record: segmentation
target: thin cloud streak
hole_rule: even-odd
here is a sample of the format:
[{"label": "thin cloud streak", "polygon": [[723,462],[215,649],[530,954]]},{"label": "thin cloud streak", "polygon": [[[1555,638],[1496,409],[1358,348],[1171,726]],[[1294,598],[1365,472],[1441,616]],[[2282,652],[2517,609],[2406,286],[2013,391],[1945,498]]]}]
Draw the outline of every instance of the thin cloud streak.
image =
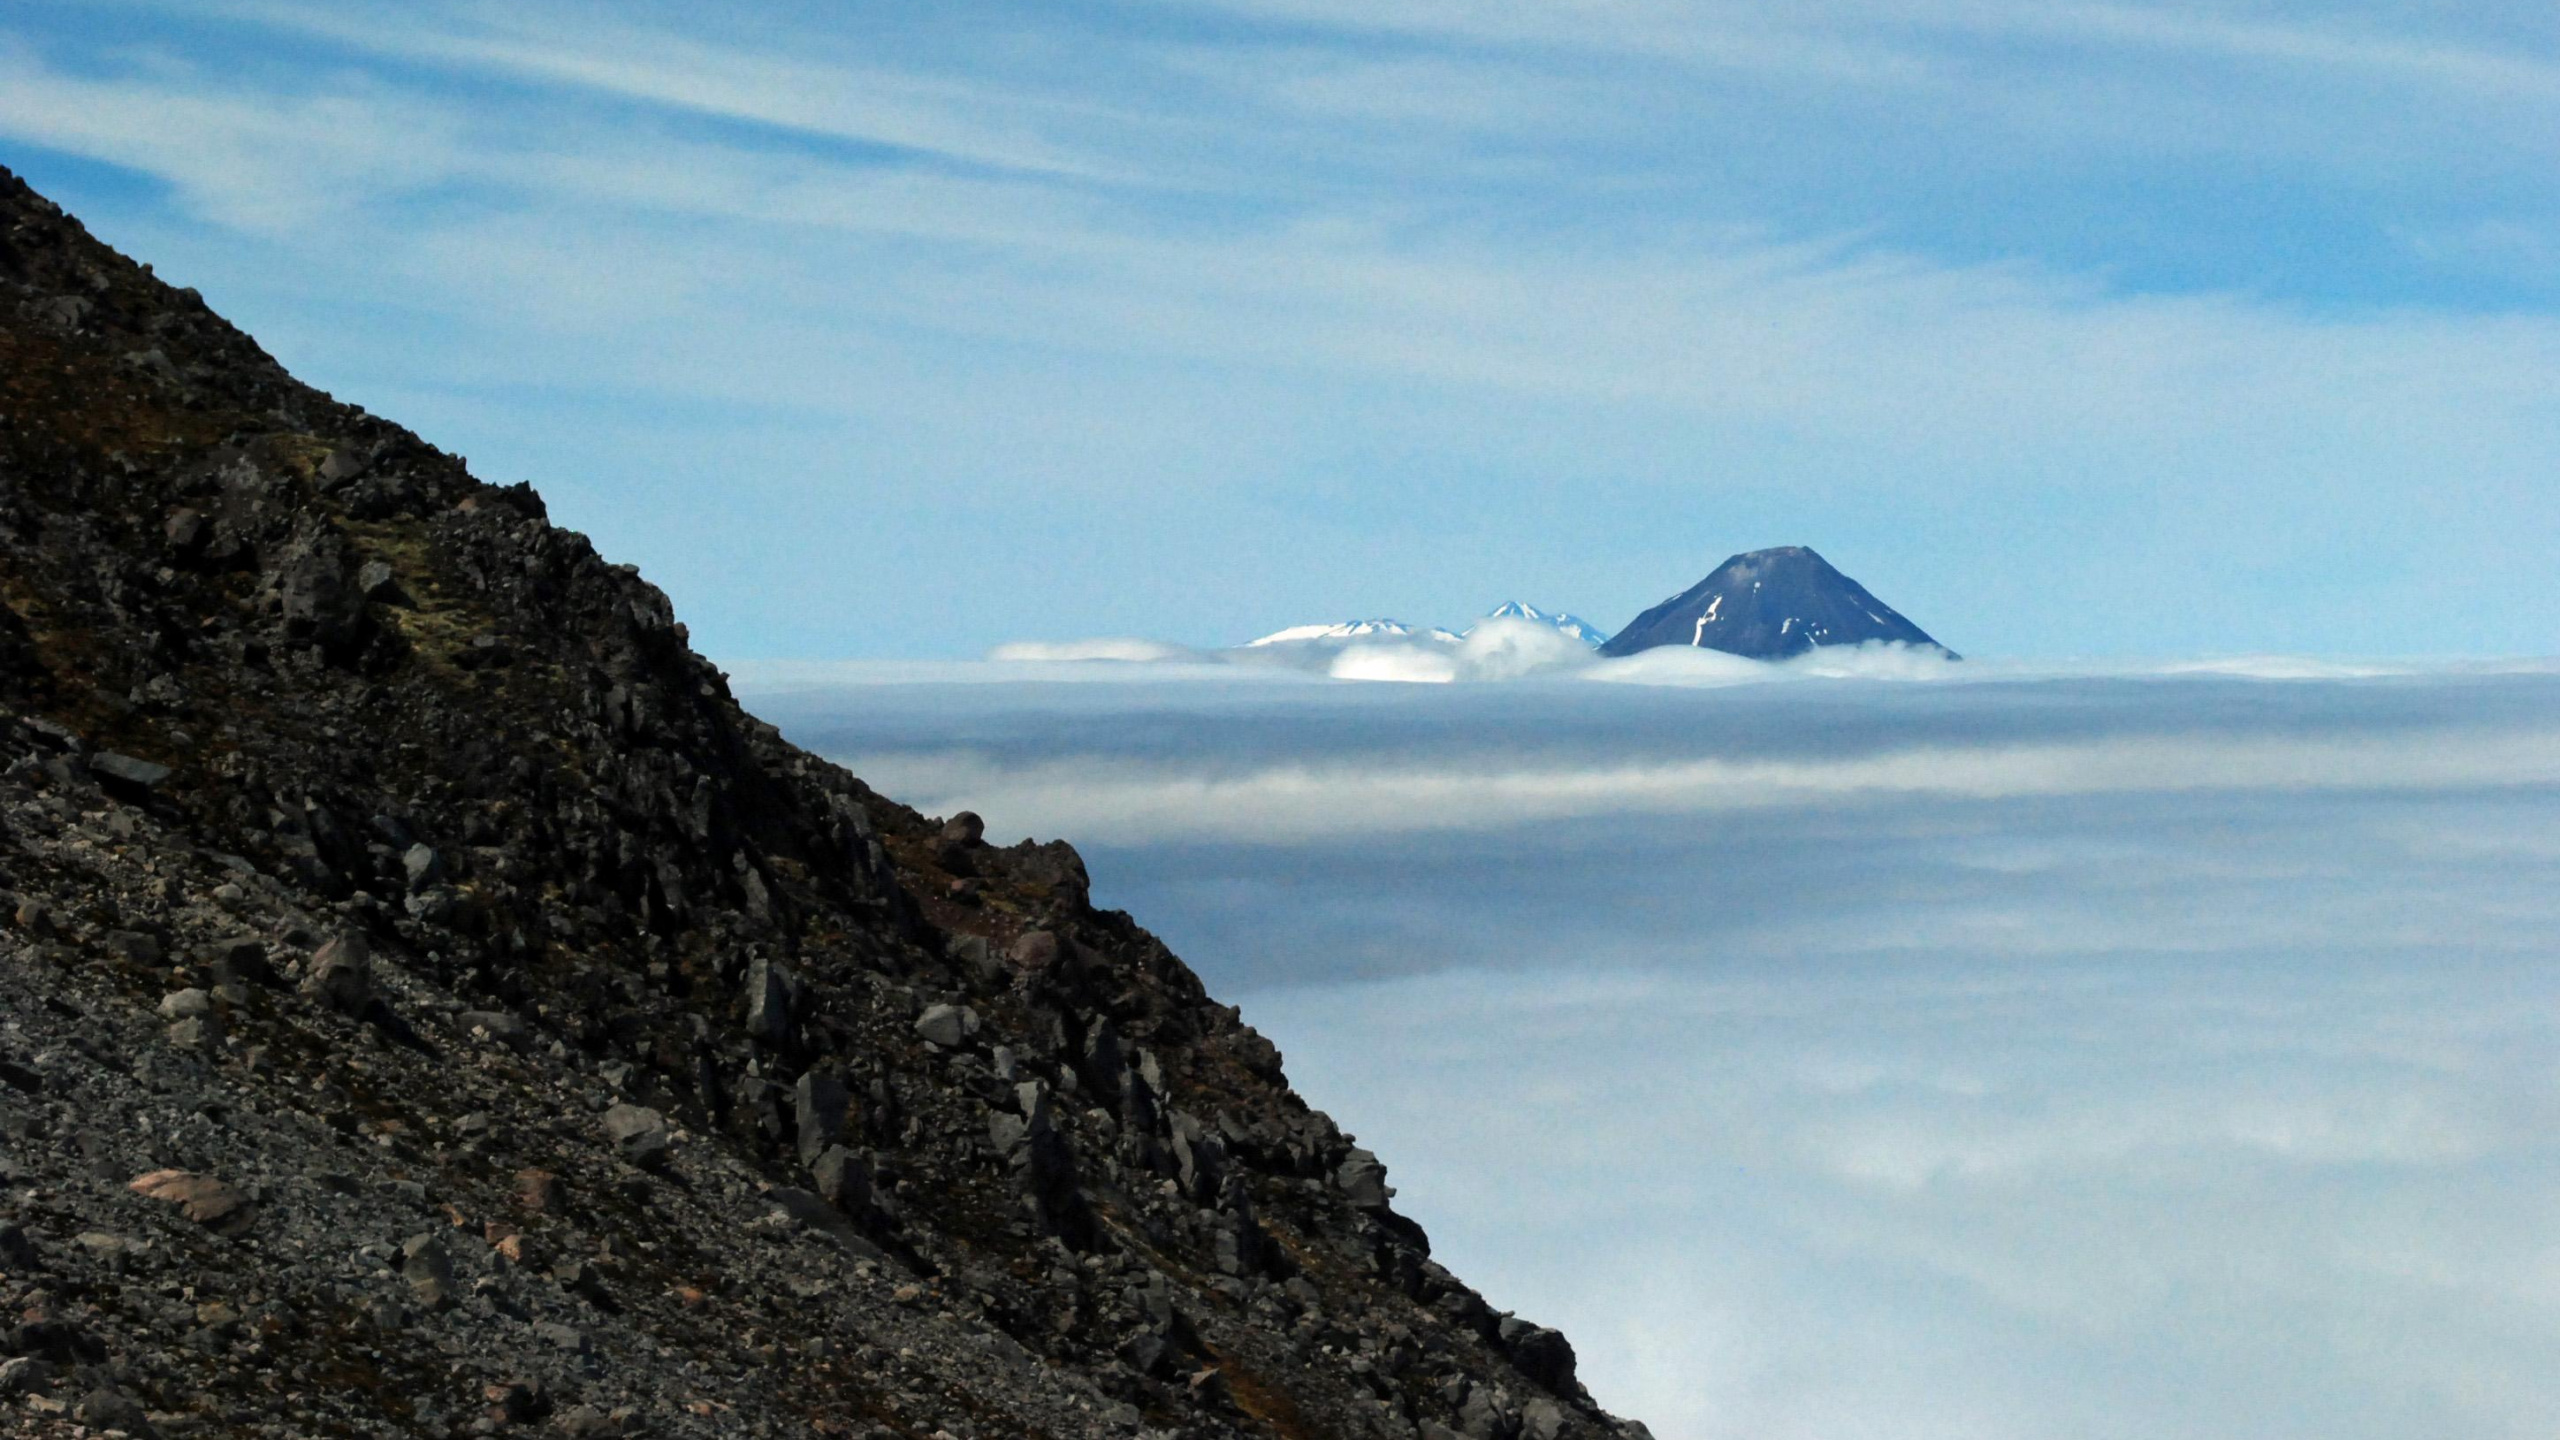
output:
[{"label": "thin cloud streak", "polygon": [[1873,757],[1806,762],[1697,760],[1676,764],[1604,764],[1505,768],[1479,761],[1442,769],[1426,765],[1299,764],[1242,774],[1166,774],[1163,766],[1078,760],[1022,767],[994,764],[969,754],[849,754],[847,766],[937,812],[977,809],[1034,832],[1085,835],[1120,844],[1205,839],[1307,841],[1330,837],[1501,828],[1534,821],[1622,814],[1715,816],[1771,808],[1887,802],[1913,797],[1993,802],[2119,794],[2385,792],[2560,784],[2560,727],[2528,734],[2445,730],[2414,746],[2408,739],[2243,738],[2197,735],[1989,749],[1919,748]]}]

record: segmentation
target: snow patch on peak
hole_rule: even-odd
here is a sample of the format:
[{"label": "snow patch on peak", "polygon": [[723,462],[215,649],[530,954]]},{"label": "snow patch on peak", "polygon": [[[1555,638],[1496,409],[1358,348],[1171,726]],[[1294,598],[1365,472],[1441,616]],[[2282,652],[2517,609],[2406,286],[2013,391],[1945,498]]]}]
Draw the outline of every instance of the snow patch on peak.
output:
[{"label": "snow patch on peak", "polygon": [[1439,628],[1423,629],[1394,619],[1373,618],[1327,624],[1313,624],[1290,627],[1250,641],[1241,649],[1279,645],[1370,640],[1421,640],[1455,644],[1460,636]]},{"label": "snow patch on peak", "polygon": [[[1594,648],[1606,643],[1609,635],[1570,613],[1558,611],[1550,612],[1517,600],[1508,600],[1485,616],[1486,621],[1517,620],[1542,624]],[[1463,635],[1473,635],[1476,631],[1472,628]]]}]

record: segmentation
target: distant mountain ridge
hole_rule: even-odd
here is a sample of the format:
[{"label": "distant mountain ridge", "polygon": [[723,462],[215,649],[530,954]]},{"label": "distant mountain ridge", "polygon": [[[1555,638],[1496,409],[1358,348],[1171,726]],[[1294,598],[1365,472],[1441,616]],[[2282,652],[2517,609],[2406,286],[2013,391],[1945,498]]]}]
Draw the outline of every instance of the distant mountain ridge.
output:
[{"label": "distant mountain ridge", "polygon": [[1545,610],[1518,600],[1507,600],[1465,630],[1416,625],[1386,617],[1293,626],[1260,637],[1234,648],[1251,649],[1286,646],[1397,642],[1455,647],[1488,621],[1515,620],[1545,625],[1597,649],[1607,638],[1605,632],[1568,612]]},{"label": "distant mountain ridge", "polygon": [[1293,644],[1360,641],[1422,641],[1455,645],[1461,638],[1460,634],[1436,627],[1418,627],[1388,617],[1293,626],[1255,639],[1238,648],[1248,649]]},{"label": "distant mountain ridge", "polygon": [[1808,547],[1786,546],[1733,555],[1696,585],[1645,611],[1601,648],[1602,655],[1617,657],[1666,646],[1705,648],[1763,660],[1787,659],[1820,647],[1883,642],[1935,649],[1951,659],[1961,658]]},{"label": "distant mountain ridge", "polygon": [[[1595,648],[1602,646],[1609,637],[1605,632],[1574,615],[1559,611],[1549,612],[1517,600],[1505,602],[1487,615],[1486,620],[1519,620],[1543,624]],[[1466,633],[1473,634],[1473,627]]]}]

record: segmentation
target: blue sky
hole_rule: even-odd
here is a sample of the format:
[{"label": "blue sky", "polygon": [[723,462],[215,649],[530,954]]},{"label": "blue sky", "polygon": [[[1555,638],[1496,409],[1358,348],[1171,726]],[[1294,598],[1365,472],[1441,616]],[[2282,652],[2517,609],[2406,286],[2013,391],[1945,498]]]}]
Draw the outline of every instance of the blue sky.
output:
[{"label": "blue sky", "polygon": [[20,2],[0,20],[0,159],[244,325],[309,381],[414,426],[495,480],[534,479],[556,512],[664,585],[719,658],[965,656],[1001,642],[1128,634],[1202,645],[1359,613],[1452,622],[1514,596],[1616,626],[1741,548],[1808,542],[1958,649],[1976,655],[2551,653],[2560,624],[2560,13],[2543,4],[2029,3],[2025,0],[1482,4],[1276,0],[1024,6]]}]

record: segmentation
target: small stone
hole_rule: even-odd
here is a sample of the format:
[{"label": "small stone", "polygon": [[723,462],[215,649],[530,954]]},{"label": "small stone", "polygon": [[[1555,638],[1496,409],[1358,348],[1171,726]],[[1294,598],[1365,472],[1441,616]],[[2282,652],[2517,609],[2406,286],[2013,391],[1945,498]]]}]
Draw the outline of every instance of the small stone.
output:
[{"label": "small stone", "polygon": [[605,1132],[622,1158],[645,1169],[662,1163],[671,1147],[671,1136],[664,1116],[657,1110],[619,1102],[606,1111],[603,1120]]},{"label": "small stone", "polygon": [[417,894],[443,882],[446,872],[441,856],[431,847],[421,843],[410,846],[403,855],[403,865],[408,890],[412,894]]},{"label": "small stone", "polygon": [[1057,935],[1044,929],[1024,932],[1007,952],[1015,968],[1027,975],[1038,974],[1055,966],[1059,959],[1061,947]]},{"label": "small stone", "polygon": [[109,931],[103,942],[110,952],[131,963],[144,966],[158,966],[163,958],[163,950],[158,940],[149,934],[127,930]]},{"label": "small stone", "polygon": [[324,488],[334,487],[361,476],[370,467],[371,459],[356,449],[341,447],[331,451],[318,467],[318,476]]},{"label": "small stone", "polygon": [[264,942],[256,937],[236,937],[201,947],[197,953],[199,962],[221,979],[264,985],[273,982],[274,972],[268,961]]},{"label": "small stone", "polygon": [[200,988],[188,988],[167,994],[159,1004],[158,1013],[165,1019],[180,1020],[208,1015],[215,1011],[211,994]]},{"label": "small stone", "polygon": [[750,961],[747,979],[747,1029],[751,1038],[770,1048],[780,1048],[788,1041],[792,1021],[791,986],[787,971],[764,956],[757,956]]},{"label": "small stone", "polygon": [[382,560],[369,561],[358,569],[356,580],[357,589],[366,601],[400,608],[412,607],[415,602],[400,584],[391,566]]},{"label": "small stone", "polygon": [[176,1206],[186,1218],[222,1236],[234,1239],[246,1233],[256,1221],[257,1206],[244,1192],[214,1177],[173,1169],[150,1172],[131,1181],[128,1188],[135,1194]]},{"label": "small stone", "polygon": [[0,1363],[0,1397],[11,1397],[29,1394],[40,1390],[50,1383],[55,1369],[53,1363],[35,1357],[21,1356]]},{"label": "small stone", "polygon": [[581,1405],[559,1415],[553,1422],[553,1429],[562,1435],[581,1440],[614,1440],[626,1434],[626,1416],[590,1404]]},{"label": "small stone", "polygon": [[482,1394],[492,1411],[492,1418],[506,1424],[521,1424],[540,1419],[551,1413],[552,1404],[546,1388],[539,1379],[519,1378],[484,1386]]},{"label": "small stone", "polygon": [[131,798],[150,795],[168,781],[174,773],[171,767],[113,752],[101,752],[89,758],[89,768],[109,789]]},{"label": "small stone", "polygon": [[151,1434],[152,1430],[145,1407],[133,1397],[113,1388],[101,1388],[93,1391],[79,1402],[74,1411],[74,1419],[99,1430],[118,1430],[137,1435]]},{"label": "small stone", "polygon": [[520,1017],[506,1011],[463,1011],[455,1017],[455,1023],[464,1033],[500,1043],[520,1054],[529,1053],[533,1046],[533,1036],[530,1026]]},{"label": "small stone", "polygon": [[42,1258],[33,1240],[21,1226],[13,1223],[0,1223],[0,1270],[17,1273],[22,1273],[39,1268]]},{"label": "small stone", "polygon": [[401,1274],[418,1300],[432,1309],[441,1309],[453,1300],[454,1278],[450,1254],[441,1235],[431,1231],[412,1236],[402,1246]]},{"label": "small stone", "polygon": [[169,549],[180,557],[191,557],[203,549],[210,538],[210,528],[204,515],[197,509],[182,507],[171,512],[164,523],[164,538]]},{"label": "small stone", "polygon": [[515,1198],[524,1208],[540,1213],[559,1213],[566,1207],[567,1195],[566,1187],[561,1177],[552,1171],[536,1168],[526,1168],[515,1173]]},{"label": "small stone", "polygon": [[957,1048],[965,1041],[969,1029],[963,1009],[947,1004],[936,1004],[927,1008],[914,1023],[915,1032],[928,1042],[947,1048]]},{"label": "small stone", "polygon": [[180,1049],[196,1050],[214,1048],[222,1043],[224,1033],[217,1016],[205,1015],[180,1020],[166,1027],[165,1037],[169,1044]]},{"label": "small stone", "polygon": [[584,1332],[568,1325],[555,1322],[543,1322],[532,1327],[536,1336],[554,1347],[574,1353],[583,1353],[588,1347],[588,1340]]}]

